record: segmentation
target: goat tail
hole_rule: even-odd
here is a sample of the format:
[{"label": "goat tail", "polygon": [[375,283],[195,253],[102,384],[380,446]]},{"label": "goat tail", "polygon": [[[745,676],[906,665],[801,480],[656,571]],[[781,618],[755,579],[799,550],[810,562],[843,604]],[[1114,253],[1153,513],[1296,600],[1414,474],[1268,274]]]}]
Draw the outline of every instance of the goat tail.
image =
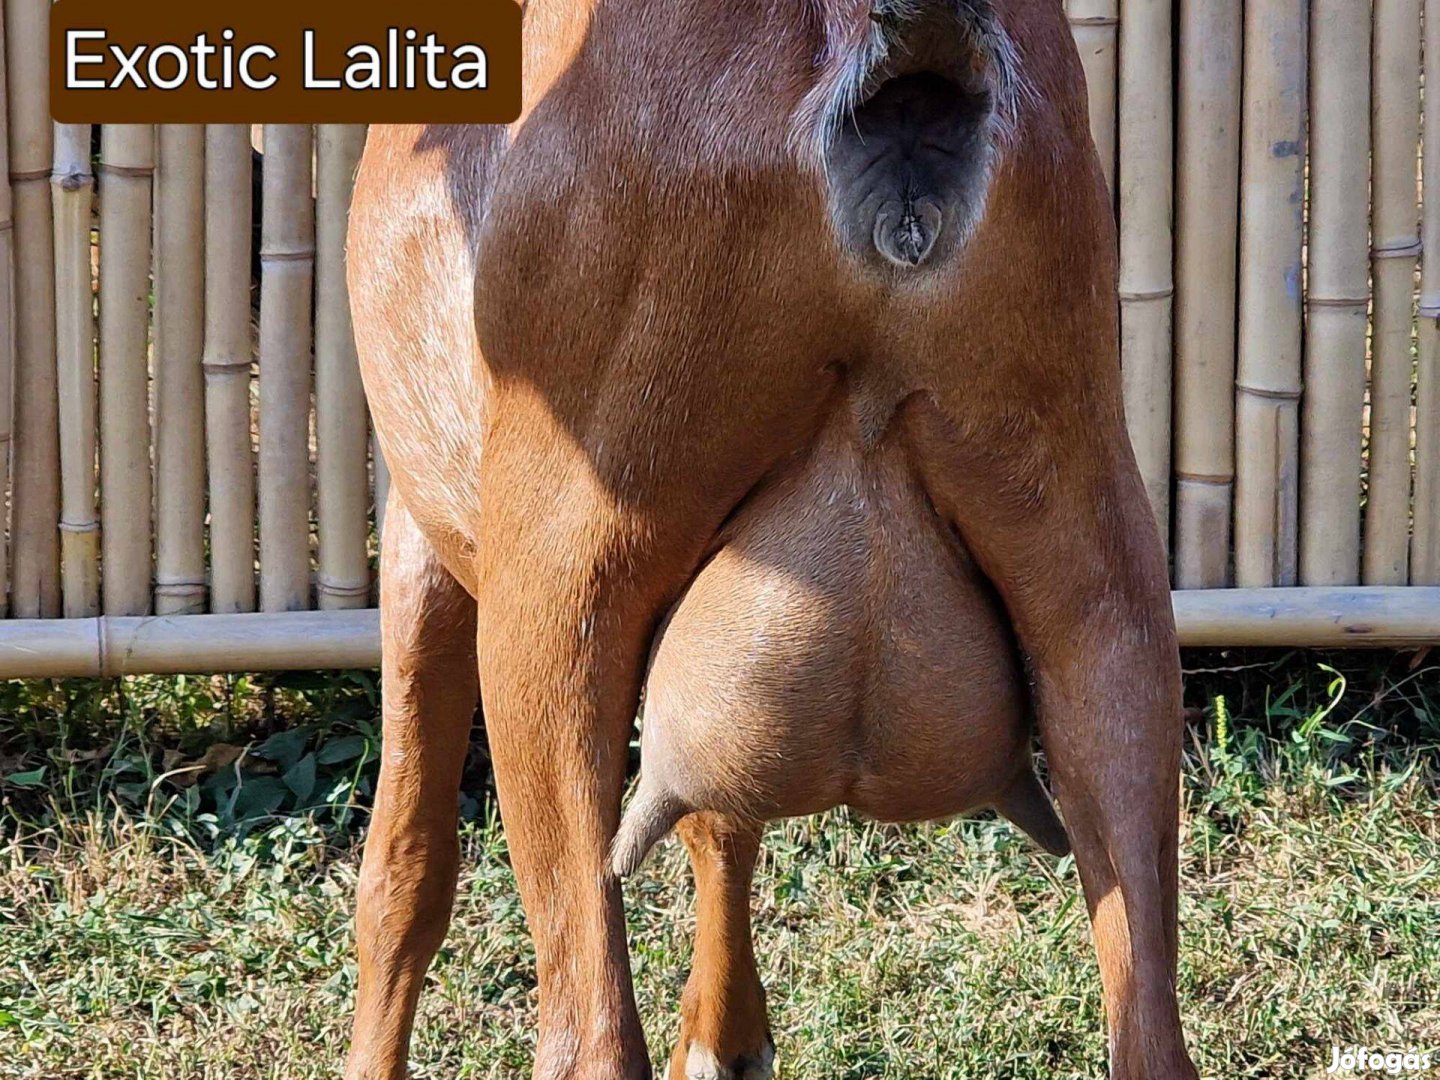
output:
[{"label": "goat tail", "polygon": [[1058,857],[1068,854],[1071,849],[1068,835],[1056,812],[1049,796],[1032,769],[1027,764],[993,805],[997,811],[1027,834],[1049,853]]},{"label": "goat tail", "polygon": [[881,80],[923,69],[950,75],[979,72],[994,100],[993,119],[997,134],[1006,139],[1013,135],[1023,103],[1034,96],[1023,74],[1018,51],[997,12],[995,0],[809,0],[819,22],[822,40],[815,82],[793,116],[789,139],[794,147],[817,154],[821,162],[830,139]]},{"label": "goat tail", "polygon": [[665,789],[648,785],[643,774],[641,781],[624,814],[611,848],[611,867],[616,876],[623,879],[632,875],[643,863],[654,846],[669,833],[690,810],[677,796]]}]

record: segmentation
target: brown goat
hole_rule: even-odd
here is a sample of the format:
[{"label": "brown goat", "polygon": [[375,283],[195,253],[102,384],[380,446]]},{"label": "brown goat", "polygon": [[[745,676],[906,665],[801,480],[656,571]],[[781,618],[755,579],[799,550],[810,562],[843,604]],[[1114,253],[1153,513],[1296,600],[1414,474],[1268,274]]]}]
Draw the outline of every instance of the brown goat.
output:
[{"label": "brown goat", "polygon": [[[752,1080],[769,1075],[773,1050],[750,940],[748,898],[760,818],[851,802],[880,816],[923,817],[995,803],[1054,848],[1065,841],[1030,770],[1026,716],[1034,712],[1094,923],[1116,1078],[1191,1078],[1175,997],[1179,672],[1163,549],[1133,460],[1120,408],[1113,221],[1087,128],[1082,75],[1058,0],[530,0],[524,11],[525,109],[510,128],[373,128],[357,185],[351,228],[351,296],[367,391],[394,479],[382,557],[385,751],[358,901],[360,984],[349,1078],[402,1078],[417,996],[448,919],[456,873],[456,791],[477,693],[481,693],[512,861],[536,943],[541,1012],[535,1075],[543,1080],[630,1080],[651,1074],[630,982],[620,882],[612,867],[632,726],[643,691],[647,696],[646,778],[664,811],[635,833],[637,853],[676,815],[697,872],[698,935],[671,1080]],[[772,737],[794,767],[761,759]]]}]

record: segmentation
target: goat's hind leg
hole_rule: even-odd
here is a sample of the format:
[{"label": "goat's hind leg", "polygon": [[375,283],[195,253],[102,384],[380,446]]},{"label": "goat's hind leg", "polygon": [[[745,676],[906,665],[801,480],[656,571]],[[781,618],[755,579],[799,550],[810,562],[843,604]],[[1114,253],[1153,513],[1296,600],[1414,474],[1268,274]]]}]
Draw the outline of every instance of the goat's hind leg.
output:
[{"label": "goat's hind leg", "polygon": [[767,1080],[772,1074],[774,1048],[767,1019],[765,995],[757,972],[751,936],[750,905],[752,875],[760,844],[760,825],[719,813],[707,812],[688,815],[677,828],[690,854],[697,888],[697,934],[691,973],[682,1000],[681,1034],[672,1058],[670,1080]]},{"label": "goat's hind leg", "polygon": [[347,1080],[396,1080],[404,1076],[415,1009],[424,976],[449,922],[458,863],[457,792],[478,696],[475,662],[475,602],[443,566],[397,497],[390,497],[382,555],[383,712],[384,736],[380,779],[361,872],[357,918],[360,980]]},{"label": "goat's hind leg", "polygon": [[[1163,549],[1116,411],[1077,418],[1062,442],[1042,430],[1028,444],[1056,474],[1040,498],[1006,486],[1010,475],[993,463],[1006,445],[1002,430],[984,431],[962,442],[951,434],[960,426],[922,413],[915,431],[937,505],[950,515],[1004,600],[1032,674],[1040,734],[1088,903],[1104,991],[1114,1080],[1193,1080],[1196,1074],[1185,1050],[1176,996],[1177,829],[1181,732],[1180,673]],[[1029,829],[1015,807],[1001,809]]]}]

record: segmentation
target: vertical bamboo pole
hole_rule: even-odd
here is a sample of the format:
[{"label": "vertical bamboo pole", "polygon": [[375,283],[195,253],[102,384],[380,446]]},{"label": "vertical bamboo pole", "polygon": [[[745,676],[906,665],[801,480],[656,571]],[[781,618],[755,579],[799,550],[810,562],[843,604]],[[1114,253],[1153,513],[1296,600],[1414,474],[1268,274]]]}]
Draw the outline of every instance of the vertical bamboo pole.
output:
[{"label": "vertical bamboo pole", "polygon": [[345,247],[349,208],[355,174],[365,139],[364,125],[324,125],[318,128],[318,198],[316,223],[317,273],[315,392],[319,558],[318,596],[321,609],[365,607],[370,599],[368,540],[367,412],[355,348],[345,276]]},{"label": "vertical bamboo pole", "polygon": [[1067,9],[1072,32],[1085,73],[1087,83],[1091,132],[1107,183],[1113,192],[1116,163],[1117,133],[1117,54],[1118,0],[1068,0]]},{"label": "vertical bamboo pole", "polygon": [[155,369],[156,579],[154,602],[157,614],[203,612],[205,597],[204,525],[205,502],[203,346],[205,129],[194,125],[162,125],[158,132],[158,164],[155,199],[156,216],[154,365]]},{"label": "vertical bamboo pole", "polygon": [[1306,86],[1306,0],[1246,0],[1245,19],[1239,325],[1236,404],[1235,579],[1240,586],[1294,585],[1297,575],[1298,405],[1301,389],[1301,267]]},{"label": "vertical bamboo pole", "polygon": [[10,487],[10,463],[15,341],[13,290],[14,286],[13,208],[10,179],[9,118],[4,12],[0,8],[0,620],[7,614],[9,605],[8,495]]},{"label": "vertical bamboo pole", "polygon": [[54,131],[54,165],[52,177],[54,220],[55,276],[61,483],[60,541],[64,615],[68,618],[88,618],[100,614],[100,527],[96,495],[96,391],[95,308],[91,240],[94,186],[91,159],[91,125],[56,125]]},{"label": "vertical bamboo pole", "polygon": [[1163,536],[1169,537],[1173,273],[1172,262],[1172,185],[1171,0],[1122,0],[1120,71],[1120,152],[1119,173],[1121,360],[1127,419],[1141,473]]},{"label": "vertical bamboo pole", "polygon": [[1365,520],[1364,583],[1403,585],[1408,575],[1410,473],[1411,335],[1414,307],[1414,278],[1418,257],[1416,159],[1420,101],[1420,0],[1374,0],[1372,184],[1372,276],[1374,297],[1369,426],[1369,469]]},{"label": "vertical bamboo pole", "polygon": [[1175,440],[1175,575],[1178,588],[1216,588],[1228,585],[1234,461],[1235,310],[1238,212],[1242,16],[1240,0],[1182,0],[1178,111]]},{"label": "vertical bamboo pole", "polygon": [[[378,552],[383,537],[386,509],[390,488],[390,477],[378,436],[371,427],[370,450],[372,467],[375,532],[376,547]],[[378,606],[380,602],[380,575],[376,574],[372,583],[371,603]]]},{"label": "vertical bamboo pole", "polygon": [[150,611],[152,566],[152,488],[149,421],[148,332],[150,280],[152,179],[154,168],[154,127],[150,125],[106,125],[102,130],[100,178],[100,459],[103,573],[102,588],[105,613],[112,615],[144,615]]},{"label": "vertical bamboo pole", "polygon": [[211,609],[220,614],[255,611],[255,468],[251,434],[250,372],[254,361],[251,318],[252,158],[247,125],[211,125],[206,132],[205,173],[205,333],[202,365],[205,385],[205,425],[210,519]]},{"label": "vertical bamboo pole", "polygon": [[[1424,199],[1422,280],[1417,333],[1416,454],[1410,579],[1414,585],[1440,585],[1440,198],[1435,194],[1440,191],[1440,103],[1430,96],[1424,109],[1423,180],[1428,197]],[[1427,87],[1440,87],[1440,0],[1426,0],[1424,11],[1424,80]]]},{"label": "vertical bamboo pole", "polygon": [[50,179],[53,135],[48,89],[50,0],[5,0],[10,164],[13,193],[15,261],[14,299],[15,329],[11,511],[11,610],[19,618],[51,618],[61,614],[59,558],[59,455],[55,325],[54,264]]},{"label": "vertical bamboo pole", "polygon": [[1350,0],[1312,0],[1308,265],[1301,458],[1300,581],[1307,585],[1351,585],[1359,580],[1361,424],[1364,398],[1368,303],[1370,6]]},{"label": "vertical bamboo pole", "polygon": [[262,238],[262,292],[260,326],[260,572],[261,608],[266,611],[304,610],[310,606],[309,494],[309,427],[312,288],[315,256],[314,207],[312,193],[313,130],[305,125],[266,125],[265,132]]},{"label": "vertical bamboo pole", "polygon": [[378,437],[372,431],[371,442],[371,455],[373,466],[373,477],[376,535],[378,540],[383,535],[385,514],[390,490],[390,475]]}]

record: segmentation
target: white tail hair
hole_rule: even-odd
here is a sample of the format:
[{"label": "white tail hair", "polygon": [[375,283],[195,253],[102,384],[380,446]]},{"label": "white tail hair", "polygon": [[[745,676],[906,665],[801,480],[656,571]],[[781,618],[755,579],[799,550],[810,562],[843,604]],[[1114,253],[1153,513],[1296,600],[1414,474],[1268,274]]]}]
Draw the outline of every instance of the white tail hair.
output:
[{"label": "white tail hair", "polygon": [[958,44],[978,61],[994,101],[993,124],[1001,142],[1009,139],[1015,132],[1024,103],[1034,94],[1025,78],[1014,43],[993,9],[992,0],[809,0],[822,32],[823,46],[817,61],[819,77],[793,116],[790,137],[793,148],[817,159],[823,168],[825,152],[839,126],[861,101],[876,79],[908,48],[908,30],[923,15],[937,12],[952,16]]}]

